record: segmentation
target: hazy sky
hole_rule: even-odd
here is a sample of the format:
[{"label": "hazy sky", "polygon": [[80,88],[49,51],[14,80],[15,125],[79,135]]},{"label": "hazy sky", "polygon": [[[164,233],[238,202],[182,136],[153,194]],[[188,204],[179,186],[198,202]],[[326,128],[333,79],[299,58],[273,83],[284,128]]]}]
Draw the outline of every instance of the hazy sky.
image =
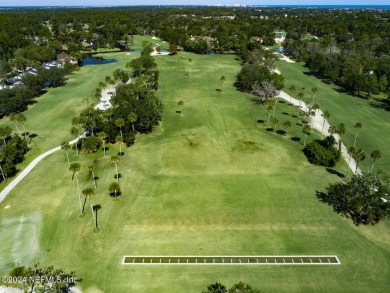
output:
[{"label": "hazy sky", "polygon": [[0,0],[0,6],[84,6],[95,6],[102,5],[100,6],[130,5],[188,5],[192,4],[205,5],[228,4],[269,5],[299,4],[300,5],[368,5],[389,5],[389,0],[311,0],[234,0],[160,0],[162,1],[154,0]]}]

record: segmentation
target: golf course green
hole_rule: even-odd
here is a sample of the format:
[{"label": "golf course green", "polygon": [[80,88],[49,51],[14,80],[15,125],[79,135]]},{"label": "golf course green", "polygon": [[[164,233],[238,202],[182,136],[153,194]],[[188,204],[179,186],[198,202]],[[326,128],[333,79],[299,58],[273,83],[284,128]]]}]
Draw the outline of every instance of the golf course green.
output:
[{"label": "golf course green", "polygon": [[[220,282],[229,287],[241,280],[264,292],[386,292],[390,286],[390,224],[387,220],[374,226],[356,227],[351,221],[334,213],[331,207],[318,201],[315,192],[341,179],[324,168],[309,164],[301,151],[302,143],[291,140],[294,135],[303,139],[301,128],[291,115],[297,109],[285,103],[278,104],[275,114],[281,122],[289,118],[295,124],[286,136],[264,130],[268,112],[264,106],[255,105],[249,94],[239,92],[232,86],[241,67],[234,55],[197,55],[181,52],[175,56],[155,56],[160,74],[158,96],[164,102],[163,120],[151,134],[137,135],[135,145],[124,149],[123,159],[118,165],[122,194],[117,199],[109,196],[108,185],[114,181],[115,167],[109,157],[119,152],[119,145],[110,145],[105,157],[102,150],[94,154],[77,156],[74,150],[69,152],[71,161],[80,163],[81,167],[78,177],[81,189],[94,186],[88,166],[94,164],[97,188],[91,202],[102,205],[98,213],[99,231],[95,230],[90,208],[81,216],[79,211],[76,182],[71,177],[64,151],[59,151],[42,160],[23,181],[18,184],[0,205],[0,238],[5,244],[0,247],[0,256],[6,256],[0,263],[0,272],[4,275],[16,264],[32,265],[37,262],[75,272],[83,281],[78,285],[84,293],[93,292],[202,292],[210,283]],[[72,75],[64,87],[50,90],[26,111],[26,130],[38,134],[31,142],[32,150],[21,168],[38,155],[72,138],[69,133],[72,118],[85,106],[84,97],[92,100],[97,83],[139,54],[107,53],[105,58],[116,58],[119,62],[105,65],[84,67]],[[324,266],[265,266],[222,266],[141,266],[121,265],[124,255],[238,256],[263,255],[336,255],[342,265]],[[385,126],[372,133],[375,126],[390,122],[386,112],[362,104],[356,111],[364,115],[358,122],[354,113],[340,102],[332,102],[332,89],[313,82],[305,87],[317,86],[321,108],[332,112],[331,123],[344,122],[350,130],[354,122],[364,123],[358,143],[370,149],[380,149],[385,155],[378,165],[384,167],[390,156],[386,156]],[[285,76],[286,87],[293,83],[300,89],[305,80],[292,71],[297,65],[277,61],[277,65]],[[352,130],[346,137],[347,144],[354,140]],[[347,165],[340,165],[339,172]],[[370,117],[372,111],[378,117]],[[3,119],[0,124],[10,123]]]}]

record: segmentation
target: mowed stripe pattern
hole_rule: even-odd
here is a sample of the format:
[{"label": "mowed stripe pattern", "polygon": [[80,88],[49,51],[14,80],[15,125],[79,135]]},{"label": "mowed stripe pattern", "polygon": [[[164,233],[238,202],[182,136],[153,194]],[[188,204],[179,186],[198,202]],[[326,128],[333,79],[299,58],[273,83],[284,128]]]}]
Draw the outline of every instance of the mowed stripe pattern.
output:
[{"label": "mowed stripe pattern", "polygon": [[127,265],[341,265],[341,263],[336,255],[316,255],[286,256],[282,255],[280,256],[124,256],[122,264]]}]

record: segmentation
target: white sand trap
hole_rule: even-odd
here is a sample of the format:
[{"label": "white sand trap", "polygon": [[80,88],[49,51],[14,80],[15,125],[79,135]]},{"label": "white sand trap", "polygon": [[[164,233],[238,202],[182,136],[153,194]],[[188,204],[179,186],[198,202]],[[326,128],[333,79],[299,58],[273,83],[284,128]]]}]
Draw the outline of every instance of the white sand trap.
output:
[{"label": "white sand trap", "polygon": [[289,63],[297,63],[293,60],[292,60],[286,56],[282,54],[279,54],[283,57],[278,59],[283,60]]},{"label": "white sand trap", "polygon": [[4,209],[8,209],[12,206],[8,205],[4,207]]},{"label": "white sand trap", "polygon": [[132,53],[126,53],[126,55],[130,55]]},{"label": "white sand trap", "polygon": [[273,72],[280,75],[282,73],[277,69],[276,68],[271,72]]}]

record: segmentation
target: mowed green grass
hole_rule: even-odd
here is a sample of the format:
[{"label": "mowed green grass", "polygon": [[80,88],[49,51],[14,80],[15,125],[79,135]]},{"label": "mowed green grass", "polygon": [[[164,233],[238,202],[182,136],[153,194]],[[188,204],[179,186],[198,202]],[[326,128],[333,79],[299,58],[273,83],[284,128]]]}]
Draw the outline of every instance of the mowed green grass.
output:
[{"label": "mowed green grass", "polygon": [[[328,110],[331,115],[329,120],[330,124],[336,126],[341,123],[345,124],[347,128],[347,133],[342,139],[347,147],[353,146],[356,130],[353,126],[358,122],[362,123],[364,127],[359,130],[356,146],[363,149],[366,155],[366,159],[360,164],[365,172],[372,163],[370,156],[371,151],[378,149],[384,154],[382,159],[376,162],[376,168],[381,169],[389,173],[390,169],[390,137],[387,132],[390,128],[390,113],[383,109],[370,106],[370,101],[353,96],[343,92],[341,88],[335,85],[330,85],[323,82],[315,77],[308,74],[309,70],[300,63],[288,63],[279,59],[276,64],[277,68],[281,71],[285,78],[285,88],[286,92],[299,99],[298,94],[303,86],[305,87],[306,99],[312,102],[312,95],[311,88],[316,87],[319,91],[316,93],[317,101],[323,111]],[[291,85],[295,85],[297,90],[293,93],[288,90]]]},{"label": "mowed green grass", "polygon": [[[156,58],[160,72],[160,87],[157,93],[164,103],[163,120],[151,135],[138,135],[135,145],[127,149],[120,165],[122,196],[117,199],[108,197],[107,185],[114,180],[115,169],[108,157],[118,151],[118,146],[111,146],[106,157],[100,152],[93,155],[82,155],[78,158],[71,151],[71,160],[81,163],[80,179],[81,189],[94,186],[86,167],[95,162],[98,188],[92,202],[103,206],[99,213],[100,232],[94,232],[91,213],[88,205],[84,216],[79,217],[76,183],[71,181],[64,152],[57,152],[44,160],[13,190],[1,205],[0,222],[3,230],[10,222],[39,213],[42,220],[37,230],[40,250],[20,259],[30,263],[34,259],[44,265],[52,265],[74,272],[85,280],[81,285],[84,292],[200,292],[212,283],[219,282],[229,286],[240,281],[246,282],[265,292],[385,292],[390,285],[389,222],[367,227],[355,227],[350,221],[335,214],[332,209],[316,199],[315,190],[322,190],[329,183],[339,180],[324,169],[307,163],[301,151],[301,146],[287,137],[267,132],[257,120],[266,118],[264,108],[254,105],[249,96],[234,90],[233,83],[240,67],[233,56],[203,56],[181,53],[176,56],[160,56]],[[185,266],[134,267],[121,265],[124,255],[338,255],[342,266],[244,266]],[[178,101],[183,101],[182,116],[177,115]],[[5,255],[10,247],[1,247],[0,255]],[[221,75],[227,77],[223,89],[220,80]],[[191,58],[191,78],[189,74],[189,58]],[[21,238],[15,234],[15,241]]]}]

